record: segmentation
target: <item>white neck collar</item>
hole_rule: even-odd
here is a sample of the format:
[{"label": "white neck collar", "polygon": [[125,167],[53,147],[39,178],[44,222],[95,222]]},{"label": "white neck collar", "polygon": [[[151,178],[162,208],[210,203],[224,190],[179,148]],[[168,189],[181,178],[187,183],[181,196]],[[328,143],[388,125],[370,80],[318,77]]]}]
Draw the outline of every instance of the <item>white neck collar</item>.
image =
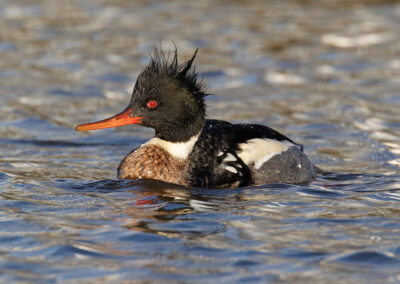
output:
[{"label": "white neck collar", "polygon": [[195,135],[185,142],[171,142],[155,137],[151,139],[143,145],[156,145],[162,148],[168,152],[171,155],[176,158],[181,159],[187,159],[189,155],[192,151],[195,144],[199,137],[200,133],[196,135]]}]

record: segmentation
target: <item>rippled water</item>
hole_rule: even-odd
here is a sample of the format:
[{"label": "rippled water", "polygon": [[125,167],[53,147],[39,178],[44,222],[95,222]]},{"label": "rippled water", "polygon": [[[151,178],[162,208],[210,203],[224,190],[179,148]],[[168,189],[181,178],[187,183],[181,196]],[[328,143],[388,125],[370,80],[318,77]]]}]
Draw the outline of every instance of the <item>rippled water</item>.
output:
[{"label": "rippled water", "polygon": [[[45,282],[50,283],[60,281],[116,282],[134,280],[141,282],[224,282],[359,283],[400,282],[400,6],[397,1],[120,1],[55,1],[5,0],[0,2],[0,225],[0,281]],[[316,164],[332,173],[306,186],[276,184],[231,190],[189,189],[157,182],[116,180],[116,167],[124,155],[151,137],[153,130],[131,126],[79,134],[72,129],[77,124],[107,117],[122,110],[128,102],[133,82],[146,63],[152,47],[161,45],[166,49],[173,48],[173,40],[178,47],[180,58],[187,59],[198,46],[197,69],[214,95],[207,98],[209,117],[234,121],[266,124],[281,131],[305,146],[306,152]]]}]

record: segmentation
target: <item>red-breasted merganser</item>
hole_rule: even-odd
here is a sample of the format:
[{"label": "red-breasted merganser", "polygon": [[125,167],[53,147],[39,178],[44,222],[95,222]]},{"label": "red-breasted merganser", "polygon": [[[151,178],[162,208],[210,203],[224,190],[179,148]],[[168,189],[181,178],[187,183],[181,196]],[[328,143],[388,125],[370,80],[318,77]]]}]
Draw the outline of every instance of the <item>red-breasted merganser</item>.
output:
[{"label": "red-breasted merganser", "polygon": [[220,120],[205,119],[206,109],[204,101],[205,93],[203,84],[199,81],[193,63],[198,50],[196,50],[192,58],[182,64],[178,64],[177,50],[172,57],[155,49],[150,62],[138,77],[134,87],[130,103],[124,111],[110,118],[101,121],[79,125],[76,130],[83,131],[113,127],[130,124],[139,124],[155,129],[155,137],[131,152],[123,159],[118,168],[118,178],[127,179],[153,179],[188,186],[212,188],[229,188],[272,183],[280,183],[301,184],[311,182],[315,177],[315,168],[303,151],[303,147],[289,138],[266,126],[254,124],[233,124]]}]

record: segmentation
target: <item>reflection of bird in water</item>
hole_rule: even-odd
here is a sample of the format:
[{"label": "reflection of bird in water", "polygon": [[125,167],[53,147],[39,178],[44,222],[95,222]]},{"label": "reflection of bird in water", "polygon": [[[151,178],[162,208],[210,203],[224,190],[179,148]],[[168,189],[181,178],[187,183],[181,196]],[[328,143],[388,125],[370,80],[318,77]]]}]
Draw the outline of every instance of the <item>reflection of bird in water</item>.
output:
[{"label": "reflection of bird in water", "polygon": [[[126,190],[123,191],[125,206],[116,208],[116,210],[124,214],[117,221],[123,223],[124,227],[137,231],[174,237],[178,234],[211,234],[222,231],[225,226],[216,221],[197,220],[194,214],[201,212],[207,212],[210,214],[219,214],[218,212],[234,208],[240,198],[241,189],[232,190],[228,189],[221,193],[221,190],[214,190],[199,188],[188,188],[178,185],[162,182],[155,180],[136,180],[125,184]],[[129,193],[133,193],[131,198]]]}]

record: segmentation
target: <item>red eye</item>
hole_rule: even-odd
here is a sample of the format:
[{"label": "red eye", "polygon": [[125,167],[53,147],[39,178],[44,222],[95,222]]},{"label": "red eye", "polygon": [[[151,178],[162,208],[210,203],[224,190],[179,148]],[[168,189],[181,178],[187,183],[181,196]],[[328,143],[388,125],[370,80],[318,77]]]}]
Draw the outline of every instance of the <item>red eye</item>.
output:
[{"label": "red eye", "polygon": [[155,108],[157,106],[157,102],[154,100],[150,100],[149,102],[148,100],[147,106],[150,108]]}]

